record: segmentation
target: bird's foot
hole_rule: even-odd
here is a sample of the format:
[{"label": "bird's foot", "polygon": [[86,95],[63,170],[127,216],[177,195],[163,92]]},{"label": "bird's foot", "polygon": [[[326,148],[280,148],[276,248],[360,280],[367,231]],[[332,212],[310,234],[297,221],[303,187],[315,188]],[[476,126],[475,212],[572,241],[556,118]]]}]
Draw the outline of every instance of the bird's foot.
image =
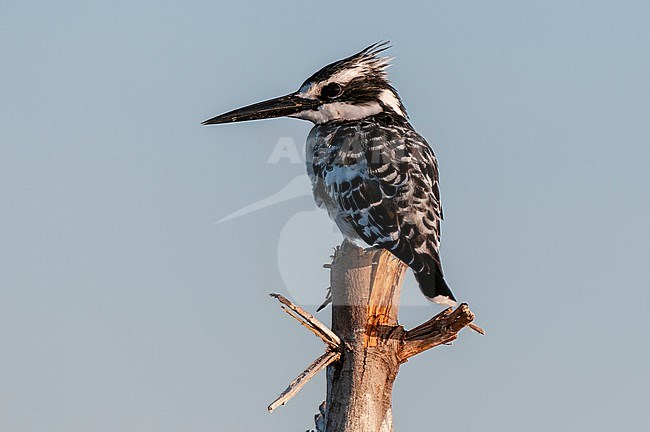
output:
[{"label": "bird's foot", "polygon": [[319,312],[332,302],[332,298],[331,287],[328,287],[326,297],[323,303],[317,308],[317,312]]}]

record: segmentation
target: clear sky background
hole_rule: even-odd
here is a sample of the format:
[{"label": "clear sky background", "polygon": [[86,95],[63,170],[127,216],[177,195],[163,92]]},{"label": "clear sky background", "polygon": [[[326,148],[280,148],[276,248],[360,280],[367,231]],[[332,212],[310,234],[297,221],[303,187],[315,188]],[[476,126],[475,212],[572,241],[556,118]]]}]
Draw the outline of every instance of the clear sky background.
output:
[{"label": "clear sky background", "polygon": [[[279,290],[313,310],[328,286],[324,264],[337,239],[299,182],[305,167],[287,157],[268,163],[279,142],[295,142],[301,154],[310,123],[287,119],[214,127],[199,126],[202,120],[242,105],[294,91],[315,70],[377,41],[390,39],[395,60],[390,72],[417,129],[429,140],[439,158],[444,209],[443,261],[451,288],[474,309],[488,336],[463,333],[453,347],[439,347],[403,365],[394,390],[395,430],[542,431],[647,431],[650,423],[650,228],[650,4],[646,1],[568,1],[526,2],[518,1],[352,2],[100,2],[0,2],[0,430],[10,432],[52,432],[305,431],[324,396],[324,375],[318,376],[286,406],[269,415],[264,408],[323,348],[319,341],[284,315],[266,294]],[[440,309],[422,302],[412,279],[407,283],[401,321],[408,326],[418,325]],[[275,194],[294,181],[294,198],[216,225],[224,216]],[[329,309],[319,314],[327,322]]]}]

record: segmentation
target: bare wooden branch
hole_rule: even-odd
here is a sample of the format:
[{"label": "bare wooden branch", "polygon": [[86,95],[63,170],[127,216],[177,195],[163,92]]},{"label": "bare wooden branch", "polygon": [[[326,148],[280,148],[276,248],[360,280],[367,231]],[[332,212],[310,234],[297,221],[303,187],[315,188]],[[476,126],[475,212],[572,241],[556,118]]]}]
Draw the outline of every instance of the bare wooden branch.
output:
[{"label": "bare wooden branch", "polygon": [[[383,251],[376,252],[373,264],[373,284],[368,302],[368,314],[366,326],[365,341],[365,347],[377,346],[380,343],[378,339],[384,337],[386,332],[393,331],[386,326],[391,327],[397,325],[397,314],[401,292],[402,281],[406,270],[406,265],[402,262],[398,260],[391,254]],[[373,288],[377,285],[377,289]]]},{"label": "bare wooden branch", "polygon": [[332,307],[332,328],[346,343],[346,349],[342,354],[342,360],[329,366],[327,373],[328,381],[325,420],[327,432],[352,432],[365,431],[392,432],[391,398],[393,383],[399,367],[396,353],[401,341],[401,328],[398,324],[397,317],[402,281],[406,268],[403,263],[384,250],[362,249],[346,240],[335,253],[331,271]]},{"label": "bare wooden branch", "polygon": [[409,331],[405,331],[403,342],[398,351],[398,356],[400,363],[404,363],[410,358],[429,349],[439,345],[448,343],[456,339],[459,331],[470,324],[474,320],[474,315],[470,310],[466,303],[462,303],[454,312],[450,307],[426,322]]},{"label": "bare wooden branch", "polygon": [[305,369],[268,408],[270,412],[289,401],[306,383],[322,369],[327,368],[327,401],[320,406],[315,420],[317,432],[353,432],[364,431],[393,432],[393,424],[391,404],[393,384],[401,364],[416,355],[434,347],[454,341],[465,326],[484,335],[484,330],[472,323],[474,316],[467,304],[462,304],[455,310],[449,308],[407,332],[397,320],[403,278],[407,267],[387,251],[370,248],[362,249],[347,240],[335,252],[330,269],[330,284],[332,308],[332,331],[312,315],[279,294],[270,294],[281,303],[283,310],[320,338],[326,345],[326,352]]},{"label": "bare wooden branch", "polygon": [[331,351],[328,351],[317,359],[311,364],[295,379],[291,382],[286,390],[273,402],[267,408],[270,413],[278,407],[285,404],[314,376],[321,370],[323,369],[340,358],[340,353]]},{"label": "bare wooden branch", "polygon": [[473,323],[469,323],[467,326],[472,330],[482,335],[484,335],[486,334],[484,329]]},{"label": "bare wooden branch", "polygon": [[273,292],[270,296],[277,299],[282,305],[282,309],[321,339],[323,340],[323,342],[334,350],[341,350],[341,340],[336,334],[312,315],[293,303],[283,296]]},{"label": "bare wooden branch", "polygon": [[289,315],[321,339],[326,344],[327,348],[326,352],[308,366],[297,378],[292,381],[284,392],[273,402],[268,407],[268,411],[271,412],[279,406],[283,405],[287,402],[314,376],[321,370],[325,368],[332,363],[340,359],[342,349],[342,343],[339,337],[331,330],[312,315],[283,296],[273,292],[270,296],[277,299],[281,304],[281,308]]}]

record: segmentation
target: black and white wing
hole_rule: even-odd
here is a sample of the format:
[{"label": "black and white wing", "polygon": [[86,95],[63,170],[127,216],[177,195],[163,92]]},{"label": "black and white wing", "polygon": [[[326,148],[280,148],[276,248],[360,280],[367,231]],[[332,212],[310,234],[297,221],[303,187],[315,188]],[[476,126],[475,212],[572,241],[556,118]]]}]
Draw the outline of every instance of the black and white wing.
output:
[{"label": "black and white wing", "polygon": [[[381,122],[374,120],[315,127],[308,141],[308,151],[312,152],[310,171],[316,200],[324,206],[340,227],[343,223],[357,236],[370,245],[387,249],[411,267],[419,278],[436,277],[427,285],[441,284],[442,270],[439,257],[440,225],[443,216],[440,203],[437,165],[435,157],[427,142],[408,125],[400,125],[393,122]],[[438,294],[438,289],[424,294]]]}]

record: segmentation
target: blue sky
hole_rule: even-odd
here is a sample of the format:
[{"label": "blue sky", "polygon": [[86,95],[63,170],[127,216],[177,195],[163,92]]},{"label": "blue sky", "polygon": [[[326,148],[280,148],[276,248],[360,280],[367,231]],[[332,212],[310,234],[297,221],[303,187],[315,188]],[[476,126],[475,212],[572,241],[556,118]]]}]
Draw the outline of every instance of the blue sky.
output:
[{"label": "blue sky", "polygon": [[[457,2],[438,1],[407,5],[391,2],[268,3],[170,2],[44,2],[0,3],[0,346],[0,429],[10,431],[278,431],[307,429],[324,395],[324,376],[317,377],[292,401],[269,416],[264,408],[322,349],[320,342],[290,321],[266,295],[281,291],[314,310],[327,285],[326,261],[338,237],[299,186],[305,167],[286,158],[268,163],[279,143],[293,142],[300,153],[311,124],[291,119],[202,128],[200,121],[236,107],[293,91],[316,69],[379,40],[392,40],[394,61],[390,73],[417,130],[429,140],[440,162],[444,216],[442,252],[447,278],[457,297],[469,303],[489,335],[462,334],[453,347],[440,347],[403,365],[394,392],[395,427],[400,430],[423,428],[505,431],[647,431],[650,349],[646,305],[650,300],[650,163],[649,4],[643,1]],[[424,321],[439,310],[422,302],[412,279],[407,282],[400,319],[408,327]],[[296,197],[217,225],[224,216],[281,191],[294,180]]]}]

